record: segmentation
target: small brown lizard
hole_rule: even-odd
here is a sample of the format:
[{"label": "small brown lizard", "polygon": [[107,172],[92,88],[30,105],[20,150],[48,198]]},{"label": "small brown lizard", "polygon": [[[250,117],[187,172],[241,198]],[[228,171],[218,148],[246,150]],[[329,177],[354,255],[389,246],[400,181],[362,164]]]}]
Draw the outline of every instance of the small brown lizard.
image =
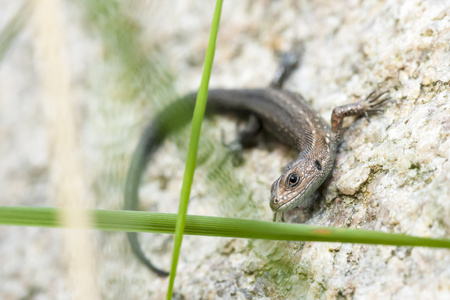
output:
[{"label": "small brown lizard", "polygon": [[[277,139],[282,143],[298,149],[299,155],[297,159],[286,166],[280,176],[272,185],[271,192],[270,206],[274,213],[274,221],[278,212],[282,214],[297,206],[313,194],[316,190],[325,180],[333,168],[337,147],[341,140],[343,131],[342,125],[344,117],[355,116],[380,111],[383,104],[390,97],[382,97],[387,93],[370,94],[365,100],[337,107],[333,110],[331,120],[331,127],[308,104],[299,94],[281,89],[283,82],[298,63],[298,57],[293,53],[289,53],[284,56],[275,78],[269,88],[261,89],[241,89],[233,90],[217,89],[208,91],[207,113],[229,113],[249,119],[249,125],[238,136],[239,143],[244,147],[252,146],[261,131],[265,131]],[[174,102],[154,118],[145,130],[135,151],[129,170],[125,190],[125,210],[138,210],[138,190],[140,181],[150,155],[157,149],[167,134],[171,133],[190,121],[195,104],[196,94],[191,94]],[[131,232],[127,234],[134,253],[139,257],[141,261],[160,276],[167,276],[168,273],[157,268],[150,262],[143,252],[138,242],[137,234]]]}]

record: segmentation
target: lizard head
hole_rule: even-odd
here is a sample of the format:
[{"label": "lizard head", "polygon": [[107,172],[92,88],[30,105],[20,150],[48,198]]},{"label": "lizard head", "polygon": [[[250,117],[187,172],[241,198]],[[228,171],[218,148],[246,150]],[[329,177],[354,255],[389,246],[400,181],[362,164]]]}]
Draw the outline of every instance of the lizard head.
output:
[{"label": "lizard head", "polygon": [[284,212],[293,208],[299,205],[312,195],[317,188],[323,183],[327,176],[327,163],[318,159],[304,157],[292,162],[285,167],[280,177],[272,184],[271,191],[270,207],[275,212]]}]

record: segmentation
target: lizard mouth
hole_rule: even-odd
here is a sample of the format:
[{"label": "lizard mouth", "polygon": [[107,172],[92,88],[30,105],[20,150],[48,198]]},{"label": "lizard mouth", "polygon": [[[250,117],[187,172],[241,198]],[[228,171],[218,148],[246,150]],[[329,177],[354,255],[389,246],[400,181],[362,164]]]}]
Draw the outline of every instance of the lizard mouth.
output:
[{"label": "lizard mouth", "polygon": [[[299,205],[300,203],[299,199],[301,199],[303,193],[299,193],[291,197],[286,201],[279,203],[281,198],[277,197],[272,198],[270,205],[271,209],[275,212],[284,212],[294,207]],[[286,196],[282,198],[287,198]]]}]

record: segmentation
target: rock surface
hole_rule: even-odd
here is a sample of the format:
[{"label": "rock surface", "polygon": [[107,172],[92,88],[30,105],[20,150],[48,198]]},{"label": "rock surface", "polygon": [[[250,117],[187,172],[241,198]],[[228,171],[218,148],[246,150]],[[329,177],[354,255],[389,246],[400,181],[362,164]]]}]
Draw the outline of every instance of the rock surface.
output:
[{"label": "rock surface", "polygon": [[[450,5],[444,1],[225,1],[210,87],[262,87],[270,81],[278,61],[278,54],[300,40],[306,48],[301,67],[286,84],[286,88],[300,93],[328,120],[334,107],[360,99],[376,89],[389,89],[393,100],[382,114],[348,123],[332,175],[311,201],[287,215],[289,221],[328,226],[369,229],[420,236],[442,238],[450,235]],[[383,299],[450,299],[450,251],[441,249],[325,243],[301,243],[211,238],[185,237],[175,288],[179,299]],[[99,36],[97,28],[87,21],[86,6],[66,3],[64,10],[74,93],[79,110],[75,112],[80,121],[80,145],[85,155],[87,178],[99,209],[121,209],[123,182],[130,156],[142,128],[156,109],[148,103],[147,94],[130,90],[118,56]],[[24,205],[55,206],[49,190],[49,167],[51,158],[36,66],[39,62],[33,61],[33,28],[29,23],[11,46],[0,66],[0,165],[1,205]],[[235,168],[210,153],[224,152],[220,142],[221,130],[230,141],[236,129],[233,120],[213,119],[204,124],[203,147],[215,147],[203,154],[194,184],[189,213],[241,217],[268,220],[272,218],[268,203],[270,185],[293,155],[288,149],[267,143],[244,153],[245,163]],[[150,53],[163,53],[158,62],[160,68],[173,74],[178,95],[195,89],[199,83],[214,4],[201,2],[168,0],[164,4],[136,0],[131,7],[121,7],[120,11],[132,21],[131,27],[141,27],[139,47]],[[0,254],[2,258],[0,299],[68,299],[71,294],[66,277],[68,259],[61,254],[62,242],[59,230],[32,228],[2,227],[0,231]],[[95,241],[99,288],[103,299],[164,299],[168,280],[152,275],[133,257],[123,233],[99,233]],[[185,154],[174,145],[186,144],[181,137],[165,144],[156,155],[141,191],[143,209],[176,212]],[[145,248],[160,265],[169,268],[171,236],[141,235]],[[1,29],[20,6],[17,2],[1,0],[0,23]]]}]

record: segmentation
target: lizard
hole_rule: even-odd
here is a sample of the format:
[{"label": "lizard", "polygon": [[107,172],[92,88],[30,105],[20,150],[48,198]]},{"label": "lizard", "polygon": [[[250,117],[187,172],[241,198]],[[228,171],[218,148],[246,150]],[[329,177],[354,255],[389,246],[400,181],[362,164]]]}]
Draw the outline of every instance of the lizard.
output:
[{"label": "lizard", "polygon": [[[275,76],[268,88],[256,89],[213,89],[208,91],[206,115],[228,113],[249,120],[247,127],[238,134],[237,141],[242,148],[255,146],[260,132],[264,131],[282,143],[297,149],[299,153],[298,158],[291,162],[285,167],[277,180],[272,184],[270,194],[270,206],[274,214],[272,220],[276,221],[277,214],[281,212],[281,220],[284,221],[284,212],[294,208],[309,198],[327,178],[333,167],[337,149],[343,134],[343,119],[348,116],[358,116],[381,111],[384,103],[390,99],[385,92],[377,93],[373,92],[366,98],[358,102],[336,107],[332,112],[331,126],[315,111],[308,104],[300,94],[282,89],[282,85],[298,64],[298,55],[293,51],[284,54]],[[197,95],[193,93],[175,101],[167,107],[152,120],[142,134],[131,161],[125,185],[125,210],[138,210],[138,191],[141,178],[150,157],[159,147],[167,135],[180,128],[191,120]],[[168,276],[167,272],[154,266],[144,253],[138,241],[137,233],[128,231],[127,236],[134,253],[145,265],[159,276]]]}]

